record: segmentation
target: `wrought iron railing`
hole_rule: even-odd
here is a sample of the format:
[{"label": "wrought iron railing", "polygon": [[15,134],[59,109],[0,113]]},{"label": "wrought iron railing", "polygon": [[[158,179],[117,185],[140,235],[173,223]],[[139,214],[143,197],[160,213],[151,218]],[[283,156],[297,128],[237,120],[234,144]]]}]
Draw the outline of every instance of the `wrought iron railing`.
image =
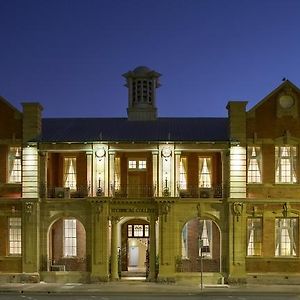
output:
[{"label": "wrought iron railing", "polygon": [[155,189],[153,185],[145,185],[133,184],[127,185],[119,185],[111,188],[112,192],[112,196],[118,198],[137,198],[135,197],[141,198],[154,197],[155,195]]},{"label": "wrought iron railing", "polygon": [[220,185],[214,185],[216,186],[206,187],[190,186],[184,189],[180,188],[180,186],[178,186],[177,190],[179,198],[221,198],[226,197],[227,190],[224,186]]},{"label": "wrought iron railing", "polygon": [[72,198],[84,198],[89,196],[90,194],[90,188],[87,186],[77,186],[76,189],[72,190],[70,188],[64,187],[55,187],[49,186],[47,188],[45,184],[40,184],[40,197],[43,198],[61,198],[65,199]]}]

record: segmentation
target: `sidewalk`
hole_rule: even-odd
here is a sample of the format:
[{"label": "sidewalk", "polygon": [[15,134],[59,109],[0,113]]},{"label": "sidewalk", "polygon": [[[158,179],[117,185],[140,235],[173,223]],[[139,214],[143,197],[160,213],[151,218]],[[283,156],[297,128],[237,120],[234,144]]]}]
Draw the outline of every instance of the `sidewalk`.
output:
[{"label": "sidewalk", "polygon": [[12,283],[0,283],[0,293],[22,293],[26,294],[33,293],[41,293],[50,294],[54,293],[61,294],[65,293],[74,294],[121,294],[133,293],[156,294],[185,294],[216,293],[228,294],[235,293],[271,293],[300,294],[300,286],[296,285],[250,285],[238,286],[216,285],[204,286],[202,292],[200,286],[177,284],[163,284],[148,282],[124,281],[119,282],[114,282],[91,284],[86,284],[68,283],[64,284],[52,283],[36,283],[32,284]]}]

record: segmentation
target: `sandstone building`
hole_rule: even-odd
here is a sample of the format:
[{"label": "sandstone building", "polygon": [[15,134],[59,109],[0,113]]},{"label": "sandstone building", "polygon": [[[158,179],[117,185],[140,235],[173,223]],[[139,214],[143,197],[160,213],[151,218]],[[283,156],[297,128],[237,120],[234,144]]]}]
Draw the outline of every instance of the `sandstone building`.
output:
[{"label": "sandstone building", "polygon": [[300,161],[299,157],[300,131],[300,89],[287,80],[248,111],[244,101],[232,101],[227,104],[228,118],[158,118],[156,90],[159,86],[160,74],[145,67],[139,67],[123,75],[128,91],[128,118],[42,118],[42,106],[38,103],[23,103],[21,112],[4,99],[0,99],[0,282],[93,282],[115,280],[132,275],[163,281],[198,280],[202,263],[205,282],[274,282],[283,283],[300,282],[300,250],[299,227],[300,201]]}]

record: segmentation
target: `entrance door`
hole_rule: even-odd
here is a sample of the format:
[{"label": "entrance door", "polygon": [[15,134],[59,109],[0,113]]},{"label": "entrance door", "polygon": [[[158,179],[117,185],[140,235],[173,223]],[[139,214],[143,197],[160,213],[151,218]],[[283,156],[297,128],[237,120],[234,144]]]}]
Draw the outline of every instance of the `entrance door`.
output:
[{"label": "entrance door", "polygon": [[135,246],[130,246],[129,249],[129,262],[128,266],[131,267],[138,267],[139,257],[139,247]]}]

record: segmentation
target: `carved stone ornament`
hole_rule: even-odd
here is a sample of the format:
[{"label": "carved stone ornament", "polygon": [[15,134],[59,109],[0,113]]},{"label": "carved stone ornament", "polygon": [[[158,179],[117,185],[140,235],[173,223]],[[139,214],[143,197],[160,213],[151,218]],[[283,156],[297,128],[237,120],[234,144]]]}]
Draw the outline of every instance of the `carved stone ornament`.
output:
[{"label": "carved stone ornament", "polygon": [[233,205],[233,212],[236,217],[237,217],[237,221],[240,215],[241,216],[243,209],[243,203],[241,202],[234,202]]},{"label": "carved stone ornament", "polygon": [[33,203],[29,202],[26,202],[25,205],[25,210],[26,214],[30,214],[28,215],[32,214],[33,207]]}]

